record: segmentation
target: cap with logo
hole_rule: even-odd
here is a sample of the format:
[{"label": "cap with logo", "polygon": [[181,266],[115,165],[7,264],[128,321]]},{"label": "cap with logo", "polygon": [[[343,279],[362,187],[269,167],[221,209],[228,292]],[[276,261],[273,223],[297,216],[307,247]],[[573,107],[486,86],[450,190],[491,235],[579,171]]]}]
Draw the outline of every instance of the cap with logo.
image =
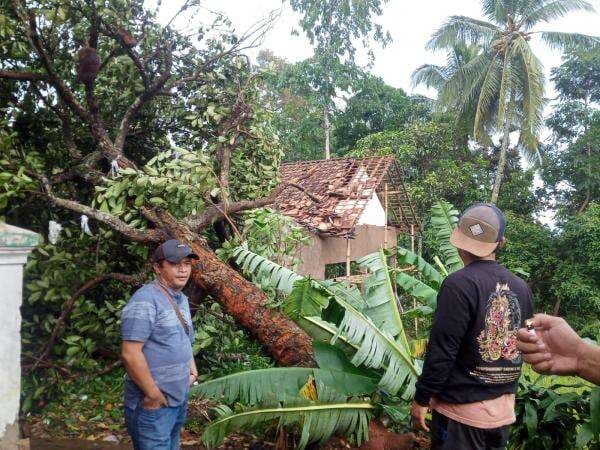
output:
[{"label": "cap with logo", "polygon": [[502,211],[493,204],[487,203],[478,203],[471,206],[464,211],[460,217],[458,225],[451,235],[450,240],[451,244],[458,248],[477,256],[482,257],[489,255],[495,251],[499,242],[503,239],[506,226],[506,220]]},{"label": "cap with logo", "polygon": [[191,247],[175,239],[171,239],[163,243],[156,248],[152,256],[152,261],[157,262],[162,260],[166,260],[173,263],[179,263],[183,258],[188,257],[196,259],[199,259],[198,255],[194,253]]}]

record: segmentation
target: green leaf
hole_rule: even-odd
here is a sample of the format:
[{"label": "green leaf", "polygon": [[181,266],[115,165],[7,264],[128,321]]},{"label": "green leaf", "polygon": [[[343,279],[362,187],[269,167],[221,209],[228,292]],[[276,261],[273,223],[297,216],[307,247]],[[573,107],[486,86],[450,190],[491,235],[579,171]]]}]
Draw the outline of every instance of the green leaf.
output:
[{"label": "green leaf", "polygon": [[457,250],[449,241],[451,233],[457,225],[459,212],[452,204],[444,201],[438,201],[431,209],[431,216],[430,223],[433,228],[437,238],[441,243],[439,249],[443,256],[444,264],[450,274],[451,273],[464,267]]},{"label": "green leaf", "polygon": [[[359,444],[368,438],[368,424],[370,416],[370,411],[375,407],[367,402],[330,402],[326,398],[325,401],[315,402],[304,402],[297,405],[272,408],[260,408],[248,410],[234,414],[227,414],[209,424],[202,435],[203,443],[210,448],[214,448],[223,440],[226,435],[234,431],[253,428],[260,423],[277,418],[280,418],[280,426],[295,423],[302,424],[302,433],[304,444],[317,441],[322,442],[327,440],[335,433],[346,435],[354,435]],[[303,445],[298,445],[298,449],[304,449]]]},{"label": "green leaf", "polygon": [[538,418],[536,408],[533,402],[527,401],[525,403],[525,408],[524,421],[528,430],[528,434],[531,439],[534,439],[537,433]]},{"label": "green leaf", "polygon": [[399,264],[412,265],[432,288],[439,289],[443,280],[442,275],[431,265],[421,257],[409,250],[398,246],[397,251],[397,259]]},{"label": "green leaf", "polygon": [[597,439],[600,435],[600,387],[594,387],[591,392],[590,403],[591,430]]},{"label": "green leaf", "polygon": [[377,381],[378,375],[355,366],[350,362],[344,352],[338,348],[332,345],[319,342],[313,342],[313,347],[315,354],[315,358],[321,370],[315,371],[315,378],[317,382],[321,382],[343,394],[350,396],[364,395],[372,393],[377,390]]},{"label": "green leaf", "polygon": [[583,448],[587,446],[594,436],[594,432],[592,430],[592,426],[589,422],[585,422],[579,429],[576,439],[576,448]]},{"label": "green leaf", "polygon": [[302,278],[295,281],[291,292],[284,304],[284,313],[295,320],[301,317],[310,316],[319,316],[322,310],[326,308],[329,304],[329,297],[327,293],[317,287],[313,286],[313,281],[309,278]]},{"label": "green leaf", "polygon": [[401,288],[408,294],[417,299],[433,310],[436,308],[438,291],[412,276],[407,274],[404,272],[396,272],[395,278],[397,285]]},{"label": "green leaf", "polygon": [[357,263],[372,273],[365,281],[364,285],[366,302],[368,306],[364,311],[382,331],[389,333],[394,337],[398,337],[407,352],[409,351],[409,346],[401,318],[395,291],[390,276],[390,271],[388,267],[384,250],[381,248],[378,253],[374,253],[358,260]]}]

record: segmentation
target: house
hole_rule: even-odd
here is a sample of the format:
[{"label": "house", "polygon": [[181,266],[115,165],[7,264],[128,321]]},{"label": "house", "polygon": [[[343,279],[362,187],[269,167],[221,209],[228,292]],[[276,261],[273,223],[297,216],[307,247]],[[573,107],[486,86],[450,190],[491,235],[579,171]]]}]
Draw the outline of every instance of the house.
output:
[{"label": "house", "polygon": [[343,158],[285,163],[281,165],[281,179],[291,184],[280,193],[274,205],[278,210],[292,218],[312,234],[311,242],[300,249],[300,257],[303,261],[297,272],[320,279],[325,279],[327,265],[344,263],[346,277],[350,276],[351,262],[377,250],[381,247],[390,248],[395,246],[397,235],[403,233],[413,236],[419,228],[419,222],[404,185],[401,169],[393,155],[363,158]]}]

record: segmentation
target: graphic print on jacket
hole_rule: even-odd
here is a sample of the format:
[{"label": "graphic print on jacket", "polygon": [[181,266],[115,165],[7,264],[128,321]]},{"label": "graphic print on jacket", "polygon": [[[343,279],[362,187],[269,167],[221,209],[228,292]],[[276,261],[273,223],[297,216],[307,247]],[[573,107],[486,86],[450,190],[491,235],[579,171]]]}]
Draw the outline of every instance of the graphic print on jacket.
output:
[{"label": "graphic print on jacket", "polygon": [[484,328],[477,338],[479,346],[479,352],[483,361],[491,362],[503,359],[517,363],[521,360],[521,356],[516,347],[518,329],[521,325],[521,309],[517,296],[512,292],[507,284],[498,283],[494,292],[493,291],[487,301]]}]

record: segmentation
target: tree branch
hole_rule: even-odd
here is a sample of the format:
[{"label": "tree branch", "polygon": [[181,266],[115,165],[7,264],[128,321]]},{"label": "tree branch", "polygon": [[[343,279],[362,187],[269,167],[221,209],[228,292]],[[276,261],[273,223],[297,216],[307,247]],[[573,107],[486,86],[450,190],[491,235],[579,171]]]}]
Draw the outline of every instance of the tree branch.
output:
[{"label": "tree branch", "polygon": [[188,227],[194,231],[197,232],[211,225],[214,221],[225,219],[227,214],[233,214],[242,212],[248,210],[259,208],[273,204],[278,196],[286,189],[290,187],[297,189],[304,193],[315,203],[320,203],[320,199],[306,191],[306,189],[296,183],[286,182],[282,182],[276,189],[271,192],[268,196],[253,200],[244,200],[232,203],[225,208],[223,204],[215,205],[207,208],[201,215],[189,217],[185,222]]},{"label": "tree branch", "polygon": [[143,61],[137,53],[126,43],[121,35],[110,26],[112,25],[101,19],[101,30],[103,34],[115,40],[119,44],[121,48],[133,62],[141,76],[144,87],[147,89],[150,84],[150,81],[146,72]]},{"label": "tree branch", "polygon": [[148,271],[144,271],[136,275],[128,275],[117,273],[110,273],[101,275],[89,280],[85,283],[65,302],[60,315],[48,340],[42,349],[40,356],[31,368],[31,371],[35,370],[38,365],[49,355],[57,339],[61,335],[68,320],[74,308],[76,300],[87,291],[97,285],[107,280],[117,280],[127,284],[141,284]]},{"label": "tree branch", "polygon": [[16,72],[0,70],[0,78],[21,81],[45,81],[49,79],[48,75],[44,73],[32,72]]},{"label": "tree branch", "polygon": [[135,242],[146,243],[155,243],[164,241],[168,236],[160,229],[139,230],[132,227],[123,221],[112,215],[74,201],[57,197],[53,192],[52,185],[46,176],[35,172],[28,171],[28,173],[35,177],[41,182],[45,192],[36,192],[36,194],[45,196],[56,206],[65,209],[71,210],[80,214],[84,214],[108,225],[112,228]]},{"label": "tree branch", "polygon": [[151,86],[147,89],[139,96],[135,100],[126,112],[121,122],[119,131],[115,140],[115,146],[120,152],[123,149],[128,132],[130,128],[131,122],[136,116],[142,107],[162,90],[165,84],[171,76],[172,58],[172,53],[171,49],[165,49],[164,69],[159,77],[153,82]]},{"label": "tree branch", "polygon": [[19,17],[26,29],[26,34],[31,45],[38,56],[44,68],[48,74],[48,80],[52,86],[56,89],[58,93],[63,100],[73,111],[85,121],[89,123],[90,119],[89,114],[77,100],[73,93],[56,72],[44,48],[37,30],[35,15],[32,11],[27,11],[27,15],[23,14],[19,7],[17,0],[13,0],[13,7],[15,14]]}]

